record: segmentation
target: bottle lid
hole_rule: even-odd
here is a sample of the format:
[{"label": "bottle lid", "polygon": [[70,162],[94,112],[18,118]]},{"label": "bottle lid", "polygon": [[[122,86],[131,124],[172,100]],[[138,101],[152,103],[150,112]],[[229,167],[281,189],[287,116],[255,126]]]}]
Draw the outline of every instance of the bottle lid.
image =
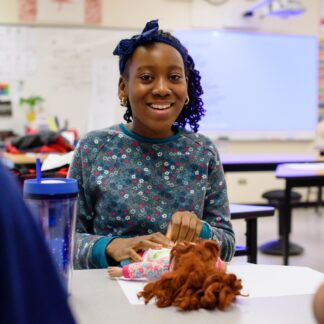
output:
[{"label": "bottle lid", "polygon": [[44,178],[40,181],[36,179],[29,179],[24,181],[24,194],[48,195],[72,194],[77,194],[78,188],[77,182],[75,179],[67,178]]}]

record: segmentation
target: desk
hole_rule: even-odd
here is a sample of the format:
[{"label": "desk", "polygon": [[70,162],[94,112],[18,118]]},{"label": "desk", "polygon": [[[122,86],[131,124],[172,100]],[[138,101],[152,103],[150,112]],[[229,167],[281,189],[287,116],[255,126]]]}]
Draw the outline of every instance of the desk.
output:
[{"label": "desk", "polygon": [[277,178],[281,179],[285,179],[285,201],[284,205],[285,215],[284,220],[282,224],[283,235],[283,244],[284,264],[288,266],[288,261],[289,233],[291,225],[291,217],[292,207],[290,203],[290,195],[292,188],[297,187],[309,187],[316,186],[320,187],[324,185],[324,163],[315,163],[311,164],[305,163],[299,163],[297,164],[283,164],[278,166],[275,173]]},{"label": "desk", "polygon": [[323,157],[316,157],[315,155],[299,154],[221,154],[221,159],[223,166],[225,172],[244,172],[267,171],[274,171],[279,164],[286,163],[295,163],[316,162],[323,161]]},{"label": "desk", "polygon": [[[72,287],[70,301],[71,305],[79,324],[127,324],[131,323],[152,324],[177,324],[181,323],[188,324],[200,323],[209,324],[221,323],[258,324],[286,324],[290,323],[315,324],[312,311],[312,294],[324,279],[324,275],[315,271],[309,273],[306,268],[275,266],[245,265],[230,266],[229,271],[237,274],[238,278],[242,278],[243,286],[250,287],[250,297],[239,297],[236,303],[226,311],[207,311],[202,309],[198,311],[184,312],[177,311],[174,307],[160,309],[154,305],[131,305],[116,281],[107,278],[106,269],[96,270],[75,270],[72,275]],[[269,284],[273,293],[283,285],[287,291],[286,295],[276,295],[272,293],[268,296],[252,298],[252,289],[269,291]],[[295,282],[294,276],[290,276],[290,270],[299,270],[300,280]],[[268,278],[262,278],[258,269],[269,277],[272,272],[276,278],[272,278],[270,284],[266,282]],[[296,286],[301,286],[303,281],[308,287],[303,290],[295,291]]]},{"label": "desk", "polygon": [[[221,154],[221,158],[223,166],[225,172],[244,172],[267,171],[275,171],[278,165],[285,163],[315,163],[324,161],[323,156],[319,156],[308,154]],[[310,207],[311,206],[318,206],[320,199],[318,198],[317,202],[305,202],[296,204],[296,206]],[[291,216],[288,217],[290,218],[285,220],[288,221],[287,230],[289,230]],[[284,258],[284,265],[288,262],[285,257]],[[318,197],[322,193],[319,189]],[[315,183],[314,186],[318,186]],[[291,205],[290,207],[290,213],[291,211]],[[309,187],[313,185],[308,185]]]},{"label": "desk", "polygon": [[251,263],[257,263],[257,218],[262,217],[273,216],[275,209],[269,206],[259,206],[239,204],[230,204],[230,211],[232,220],[239,219],[245,219],[246,223],[246,247],[242,248],[236,249],[235,256],[247,255],[247,261]]}]

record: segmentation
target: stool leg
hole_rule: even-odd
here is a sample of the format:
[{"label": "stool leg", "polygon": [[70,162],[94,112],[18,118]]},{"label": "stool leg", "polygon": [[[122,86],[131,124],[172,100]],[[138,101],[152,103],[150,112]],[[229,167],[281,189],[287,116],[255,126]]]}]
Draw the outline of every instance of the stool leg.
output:
[{"label": "stool leg", "polygon": [[283,263],[284,265],[288,265],[289,259],[289,229],[291,221],[291,216],[292,210],[291,201],[290,196],[291,198],[291,188],[286,182],[286,184],[283,207],[284,212],[283,223],[283,229],[282,227],[283,236],[281,237],[283,249]]},{"label": "stool leg", "polygon": [[280,239],[284,234],[284,226],[287,226],[287,233],[289,234],[291,231],[291,221],[291,217],[289,217],[290,219],[285,219],[288,217],[284,215],[286,214],[285,213],[284,206],[283,204],[279,204],[278,209],[278,215],[279,219],[278,221],[279,227],[279,233]]},{"label": "stool leg", "polygon": [[316,212],[319,213],[319,207],[321,206],[322,202],[322,187],[318,187],[317,198],[317,203],[315,209]]},{"label": "stool leg", "polygon": [[257,263],[257,220],[256,218],[254,219],[246,219],[246,224],[247,228],[246,235],[246,246],[248,251],[248,255],[247,260],[250,263]]},{"label": "stool leg", "polygon": [[[285,214],[285,208],[283,203],[277,205],[278,213],[278,225],[279,239],[272,241],[266,243],[260,246],[261,252],[265,254],[282,256],[284,254],[283,247],[283,242],[285,225],[287,228],[287,234],[291,233],[291,217],[287,218]],[[303,252],[303,248],[295,243],[288,242],[288,255],[298,255]]]}]

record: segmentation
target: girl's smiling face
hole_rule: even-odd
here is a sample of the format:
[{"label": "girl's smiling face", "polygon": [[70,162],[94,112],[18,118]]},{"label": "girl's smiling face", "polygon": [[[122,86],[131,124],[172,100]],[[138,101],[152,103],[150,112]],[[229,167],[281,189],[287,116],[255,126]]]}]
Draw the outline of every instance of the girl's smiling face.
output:
[{"label": "girl's smiling face", "polygon": [[141,136],[152,138],[163,138],[173,135],[172,126],[183,108],[188,92],[184,64],[181,54],[174,48],[166,44],[157,42],[137,47],[126,66],[124,74],[120,79],[119,84],[119,98],[127,98],[131,106],[133,121],[130,125],[130,130]]}]

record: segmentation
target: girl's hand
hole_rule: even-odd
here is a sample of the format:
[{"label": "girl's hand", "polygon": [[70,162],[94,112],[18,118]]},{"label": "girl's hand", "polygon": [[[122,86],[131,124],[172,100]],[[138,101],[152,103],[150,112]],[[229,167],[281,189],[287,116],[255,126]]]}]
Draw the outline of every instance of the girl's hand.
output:
[{"label": "girl's hand", "polygon": [[130,259],[134,262],[142,261],[141,256],[137,252],[140,250],[155,249],[159,249],[163,247],[171,247],[170,241],[162,233],[158,232],[149,235],[139,236],[131,238],[116,238],[108,245],[106,250],[106,254],[111,257],[118,262],[125,259]]},{"label": "girl's hand", "polygon": [[194,242],[198,239],[202,227],[202,223],[198,216],[192,212],[186,211],[180,211],[173,214],[172,218],[169,224],[166,236],[170,241],[177,242],[185,241]]}]

